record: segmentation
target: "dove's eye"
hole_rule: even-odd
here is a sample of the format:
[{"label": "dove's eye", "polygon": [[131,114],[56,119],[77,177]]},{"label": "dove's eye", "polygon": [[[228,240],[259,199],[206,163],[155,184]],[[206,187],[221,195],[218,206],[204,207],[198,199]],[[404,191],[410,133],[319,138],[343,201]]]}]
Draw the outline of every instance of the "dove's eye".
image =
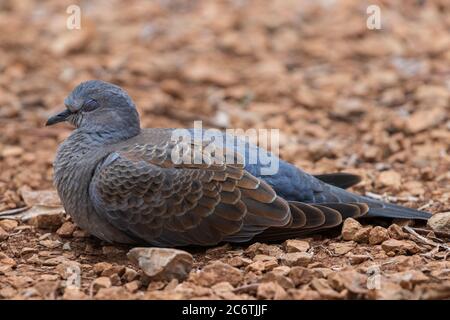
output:
[{"label": "dove's eye", "polygon": [[82,107],[82,111],[87,112],[93,111],[99,107],[99,103],[94,99],[89,99],[85,101]]}]

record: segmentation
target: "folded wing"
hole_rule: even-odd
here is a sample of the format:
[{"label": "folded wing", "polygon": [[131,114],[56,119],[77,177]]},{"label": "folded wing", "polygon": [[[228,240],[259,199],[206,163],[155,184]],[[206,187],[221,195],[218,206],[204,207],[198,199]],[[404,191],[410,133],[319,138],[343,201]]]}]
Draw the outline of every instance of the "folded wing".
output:
[{"label": "folded wing", "polygon": [[[230,164],[214,159],[201,148],[196,148],[200,143],[192,142],[188,145],[180,143],[164,142],[158,145],[138,144],[112,152],[97,169],[90,186],[90,195],[97,212],[102,215],[115,227],[138,241],[164,246],[201,245],[214,245],[224,240],[241,241],[251,238],[269,227],[287,225],[292,219],[288,203],[277,195],[268,184],[245,171],[237,153],[231,153],[234,161]],[[221,154],[229,156],[222,159],[230,159],[230,152],[224,148]],[[174,160],[173,154],[179,154],[184,161]]]}]

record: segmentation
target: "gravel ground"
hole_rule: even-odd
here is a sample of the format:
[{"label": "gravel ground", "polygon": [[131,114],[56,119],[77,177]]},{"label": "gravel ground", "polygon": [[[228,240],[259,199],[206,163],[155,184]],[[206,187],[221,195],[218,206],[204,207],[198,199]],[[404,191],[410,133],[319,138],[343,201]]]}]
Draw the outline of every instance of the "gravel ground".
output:
[{"label": "gravel ground", "polygon": [[65,95],[79,82],[96,77],[126,87],[138,106],[144,127],[188,127],[199,118],[206,126],[226,128],[280,128],[280,156],[312,173],[344,171],[360,174],[364,179],[353,191],[436,213],[450,211],[450,149],[450,6],[448,1],[369,1],[381,7],[382,30],[369,30],[366,26],[368,2],[356,0],[328,1],[284,0],[262,1],[102,1],[80,1],[82,17],[80,30],[67,30],[66,23],[68,1],[7,1],[0,4],[0,218],[0,299],[381,299],[449,299],[450,293],[449,232],[433,232],[425,226],[408,221],[346,221],[343,228],[309,238],[269,244],[258,243],[241,246],[224,245],[210,249],[186,248],[193,255],[192,268],[185,276],[172,280],[150,276],[126,258],[130,248],[105,244],[76,228],[64,214],[52,186],[52,162],[57,146],[70,132],[70,126],[44,127],[45,119],[62,106]]}]

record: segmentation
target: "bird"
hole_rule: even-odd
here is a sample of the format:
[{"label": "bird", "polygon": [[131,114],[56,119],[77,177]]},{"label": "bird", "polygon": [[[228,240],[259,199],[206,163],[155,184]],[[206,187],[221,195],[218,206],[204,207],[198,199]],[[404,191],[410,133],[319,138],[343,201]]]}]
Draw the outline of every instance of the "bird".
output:
[{"label": "bird", "polygon": [[[119,86],[100,80],[90,80],[78,84],[64,100],[65,110],[48,118],[46,126],[66,121],[74,126],[74,131],[59,145],[54,162],[54,183],[65,210],[77,225],[94,236],[108,243],[131,244],[144,244],[159,247],[212,246],[221,243],[243,243],[255,241],[279,241],[294,237],[299,237],[339,227],[346,218],[374,217],[428,220],[430,213],[384,202],[350,192],[346,189],[362,180],[356,174],[336,173],[312,175],[247,141],[243,142],[222,132],[216,140],[208,140],[193,129],[186,129],[181,137],[174,134],[180,129],[170,128],[142,128],[136,106],[126,91]],[[260,161],[249,161],[252,152],[259,152],[278,161],[277,171],[270,174],[263,173],[264,164]],[[244,145],[238,150],[236,140]]]}]

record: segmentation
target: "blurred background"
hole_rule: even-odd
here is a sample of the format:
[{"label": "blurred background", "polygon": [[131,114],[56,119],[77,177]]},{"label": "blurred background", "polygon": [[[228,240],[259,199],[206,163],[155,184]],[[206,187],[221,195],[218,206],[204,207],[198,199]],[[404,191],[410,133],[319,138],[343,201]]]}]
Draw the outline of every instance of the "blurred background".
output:
[{"label": "blurred background", "polygon": [[[449,210],[450,152],[450,1],[273,0],[185,1],[178,0],[80,1],[0,0],[0,211],[21,206],[20,188],[47,189],[52,185],[52,162],[57,146],[72,131],[69,125],[43,127],[47,117],[63,107],[63,99],[79,82],[91,79],[110,81],[127,89],[138,107],[144,127],[191,127],[193,120],[203,120],[205,125],[222,128],[277,128],[281,130],[280,153],[283,158],[311,172],[346,171],[362,174],[365,181],[355,189],[361,192],[369,190],[384,194],[396,194],[402,202],[415,202],[413,206],[428,204],[428,210],[437,211]],[[373,3],[380,7],[381,30],[370,30],[367,26],[367,7]],[[67,7],[76,4],[81,9],[81,29],[67,29]]]}]

